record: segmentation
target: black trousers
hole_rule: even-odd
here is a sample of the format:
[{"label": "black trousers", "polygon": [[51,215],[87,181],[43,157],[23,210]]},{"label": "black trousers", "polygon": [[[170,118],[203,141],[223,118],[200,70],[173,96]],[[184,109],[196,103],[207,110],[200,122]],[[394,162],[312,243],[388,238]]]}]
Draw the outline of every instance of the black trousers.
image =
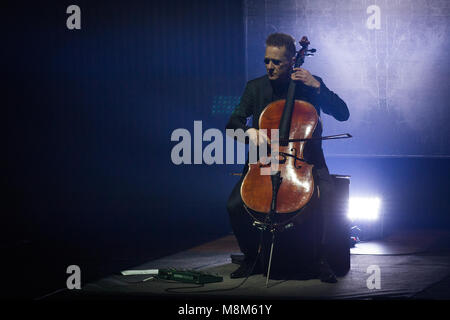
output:
[{"label": "black trousers", "polygon": [[[231,226],[240,248],[246,259],[250,261],[254,261],[257,255],[261,237],[261,231],[257,228],[253,226],[254,219],[249,214],[244,207],[240,192],[240,188],[245,175],[246,171],[245,169],[243,175],[232,191],[227,203],[227,209],[229,214]],[[320,240],[317,258],[321,258],[325,257],[325,253],[328,245],[328,236],[330,225],[330,216],[333,212],[332,206],[333,202],[334,182],[326,166],[317,170],[313,169],[314,179],[315,184],[319,186],[319,194],[318,205],[314,213],[318,222],[317,232],[320,232],[316,236]],[[285,231],[278,236],[277,242],[283,242],[281,247],[287,248],[290,254],[295,255],[299,250],[300,243],[295,232]]]}]

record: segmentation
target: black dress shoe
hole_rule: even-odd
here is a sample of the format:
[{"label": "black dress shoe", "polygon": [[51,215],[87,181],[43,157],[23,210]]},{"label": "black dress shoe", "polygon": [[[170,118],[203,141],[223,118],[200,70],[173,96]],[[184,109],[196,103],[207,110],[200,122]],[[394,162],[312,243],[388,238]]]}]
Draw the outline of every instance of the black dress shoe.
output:
[{"label": "black dress shoe", "polygon": [[245,261],[242,261],[238,269],[237,269],[233,272],[230,274],[230,278],[234,279],[239,278],[243,278],[252,275],[256,274],[261,273],[261,267],[258,262],[247,260],[243,260]]},{"label": "black dress shoe", "polygon": [[319,277],[321,281],[321,282],[330,283],[335,283],[338,281],[333,271],[326,260],[327,259],[321,259],[319,262]]}]

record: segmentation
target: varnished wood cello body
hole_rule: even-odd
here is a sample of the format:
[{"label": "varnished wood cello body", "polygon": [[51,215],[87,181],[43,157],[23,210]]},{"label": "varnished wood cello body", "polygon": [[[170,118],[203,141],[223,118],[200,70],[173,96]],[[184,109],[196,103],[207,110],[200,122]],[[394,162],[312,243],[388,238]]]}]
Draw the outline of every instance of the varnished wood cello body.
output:
[{"label": "varnished wood cello body", "polygon": [[[241,197],[246,207],[254,212],[270,214],[300,213],[310,200],[314,192],[315,187],[312,170],[314,166],[306,162],[303,157],[303,151],[306,142],[311,139],[319,118],[316,110],[313,105],[308,102],[294,99],[296,83],[290,79],[289,87],[286,100],[280,100],[270,103],[262,112],[259,121],[259,129],[266,129],[269,137],[273,143],[277,143],[278,153],[278,168],[272,175],[262,174],[262,170],[274,164],[263,164],[260,160],[256,163],[249,165],[249,169],[241,185]],[[308,51],[315,51],[307,49],[310,41],[304,36],[300,42],[302,48],[297,54],[294,66],[299,68],[303,63]],[[279,137],[278,141],[271,136],[271,129],[279,129]]]}]

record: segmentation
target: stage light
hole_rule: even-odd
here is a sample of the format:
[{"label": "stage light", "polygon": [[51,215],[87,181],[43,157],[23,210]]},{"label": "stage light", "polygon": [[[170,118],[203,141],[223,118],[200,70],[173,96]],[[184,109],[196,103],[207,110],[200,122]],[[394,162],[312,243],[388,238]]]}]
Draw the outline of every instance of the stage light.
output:
[{"label": "stage light", "polygon": [[379,211],[381,202],[378,197],[350,197],[349,202],[348,218],[352,220],[377,220],[379,216]]}]

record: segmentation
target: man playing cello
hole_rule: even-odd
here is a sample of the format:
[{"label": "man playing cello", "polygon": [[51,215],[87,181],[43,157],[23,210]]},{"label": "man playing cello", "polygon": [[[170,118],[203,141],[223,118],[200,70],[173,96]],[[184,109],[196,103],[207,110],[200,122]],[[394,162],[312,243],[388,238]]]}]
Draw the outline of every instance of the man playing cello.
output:
[{"label": "man playing cello", "polygon": [[[332,116],[339,121],[346,121],[349,117],[349,111],[344,101],[326,87],[321,78],[311,75],[309,71],[303,68],[293,68],[295,60],[296,52],[294,39],[289,34],[275,33],[267,37],[264,61],[266,68],[267,74],[263,76],[252,80],[247,83],[239,104],[233,112],[226,127],[228,129],[243,129],[249,137],[250,142],[258,146],[269,143],[268,137],[261,130],[259,133],[258,120],[262,112],[267,105],[276,100],[286,99],[289,84],[292,79],[296,84],[295,99],[311,103],[315,108],[319,117],[321,111]],[[314,165],[313,170],[315,182],[319,187],[320,193],[318,214],[322,217],[320,226],[321,238],[317,264],[321,281],[333,283],[337,281],[333,271],[328,264],[326,255],[328,243],[328,214],[332,211],[329,207],[334,187],[332,178],[329,173],[324,157],[320,139],[308,141],[305,145],[303,156],[307,162]],[[227,209],[230,216],[230,222],[240,248],[245,257],[239,268],[231,274],[231,278],[240,278],[262,272],[261,267],[257,262],[260,235],[257,228],[252,225],[253,221],[249,214],[245,210],[240,192],[240,188],[248,168],[248,162],[244,168],[242,177],[233,190],[227,202]],[[321,137],[322,131],[322,126],[319,120],[312,137]],[[247,120],[249,116],[253,116],[253,123],[251,127],[247,126]],[[294,245],[292,254],[296,254]]]}]

